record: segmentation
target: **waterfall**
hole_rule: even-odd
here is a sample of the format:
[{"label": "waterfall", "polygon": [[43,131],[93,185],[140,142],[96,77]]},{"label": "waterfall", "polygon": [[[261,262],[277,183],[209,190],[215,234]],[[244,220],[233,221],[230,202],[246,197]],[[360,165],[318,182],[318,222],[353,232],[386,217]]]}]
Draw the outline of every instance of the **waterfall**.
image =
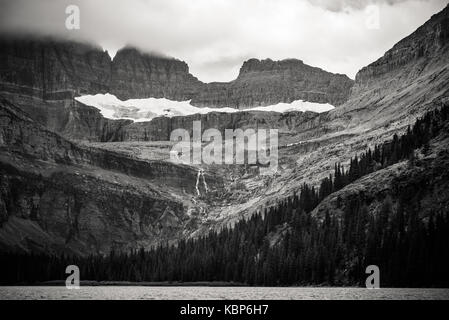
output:
[{"label": "waterfall", "polygon": [[201,169],[198,169],[197,177],[196,181],[196,185],[195,186],[198,196],[202,195],[201,194],[199,190],[199,187],[200,180],[201,176],[203,180],[203,184],[206,193],[208,192],[208,188],[206,180],[204,174],[204,170],[200,168]]},{"label": "waterfall", "polygon": [[198,195],[199,196],[201,195],[198,187],[199,183],[199,181],[201,173],[201,169],[199,169],[197,174],[197,178],[195,187]]},{"label": "waterfall", "polygon": [[208,192],[208,188],[204,173],[203,169],[202,172],[203,184],[204,186],[206,194]]}]

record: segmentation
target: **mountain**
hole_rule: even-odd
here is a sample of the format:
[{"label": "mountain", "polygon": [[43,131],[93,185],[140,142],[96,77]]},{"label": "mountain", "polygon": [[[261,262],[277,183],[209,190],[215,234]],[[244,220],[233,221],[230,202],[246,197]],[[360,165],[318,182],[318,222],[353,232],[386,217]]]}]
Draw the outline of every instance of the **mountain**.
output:
[{"label": "mountain", "polygon": [[[261,61],[254,59],[249,60],[244,63],[236,80],[228,83],[203,83],[189,73],[188,65],[184,62],[173,58],[147,53],[132,47],[126,47],[118,51],[113,60],[100,48],[93,45],[46,38],[41,39],[5,38],[1,40],[0,65],[1,74],[0,85],[1,91],[31,95],[46,100],[61,100],[84,94],[112,93],[122,100],[134,98],[165,98],[178,101],[192,100],[193,105],[213,107],[232,107],[241,109],[292,101],[300,99],[312,102],[323,102],[338,105],[345,101],[353,81],[343,75],[337,75],[306,65],[300,60],[291,59],[273,62],[269,59]],[[269,94],[260,94],[261,85],[270,90]]]},{"label": "mountain", "polygon": [[0,59],[0,68],[1,72],[0,85],[1,91],[33,96],[45,100],[62,100],[85,94],[93,94],[111,92],[122,98],[164,97],[175,100],[186,100],[190,99],[201,83],[188,72],[188,66],[183,62],[175,59],[146,54],[134,48],[125,48],[117,52],[114,61],[109,57],[108,53],[95,45],[46,38],[40,39],[6,38],[1,41]]},{"label": "mountain", "polygon": [[414,32],[397,43],[380,58],[362,69],[357,73],[355,82],[351,94],[345,104],[334,112],[334,117],[341,117],[346,115],[355,119],[350,125],[358,126],[361,120],[371,127],[387,125],[393,119],[400,119],[408,121],[415,114],[422,114],[427,105],[431,106],[433,102],[443,102],[447,99],[449,91],[447,84],[449,80],[449,37],[448,33],[449,19],[449,8],[447,7],[440,12],[434,15]]},{"label": "mountain", "polygon": [[423,25],[410,35],[398,42],[380,58],[371,64],[361,69],[356,76],[356,86],[353,88],[356,93],[361,91],[365,88],[371,86],[375,83],[385,79],[390,73],[390,80],[384,88],[391,90],[394,83],[391,79],[391,73],[400,74],[402,82],[397,81],[393,88],[397,88],[404,84],[403,81],[409,82],[425,74],[430,65],[436,65],[443,66],[447,60],[445,56],[439,55],[445,52],[449,43],[449,14],[447,8],[439,13],[434,15]]},{"label": "mountain", "polygon": [[298,191],[305,182],[318,188],[321,180],[333,173],[334,164],[339,162],[348,167],[352,157],[368,148],[389,140],[396,134],[400,134],[406,131],[408,126],[427,112],[446,105],[449,101],[449,43],[447,35],[447,26],[449,22],[449,5],[440,12],[434,15],[423,25],[407,37],[400,41],[382,57],[359,71],[347,101],[338,107],[326,113],[320,114],[311,121],[300,125],[296,130],[286,130],[280,139],[280,145],[285,146],[278,152],[282,166],[278,176],[266,189],[261,198],[253,205],[254,209],[241,210],[238,206],[228,209],[228,215],[223,224],[235,222],[241,215],[249,216],[261,207],[275,205],[278,201]]},{"label": "mountain", "polygon": [[[285,199],[302,190],[304,183],[317,190],[324,179],[333,174],[336,162],[348,169],[356,154],[394,139],[427,112],[447,105],[449,96],[448,6],[409,36],[399,42],[380,59],[359,71],[354,84],[343,76],[330,74],[296,60],[275,62],[270,60],[249,60],[243,66],[237,79],[229,83],[198,84],[183,63],[175,60],[168,62],[163,58],[145,57],[134,49],[124,49],[117,61],[120,71],[102,73],[95,62],[104,60],[94,47],[85,47],[72,57],[65,50],[29,45],[36,52],[2,48],[1,77],[1,136],[2,203],[3,212],[0,239],[1,247],[27,251],[46,251],[48,238],[57,233],[58,244],[55,251],[69,247],[74,252],[104,252],[111,248],[125,250],[204,235],[210,231],[232,226],[266,208],[281,207]],[[200,166],[177,165],[167,160],[168,141],[147,142],[153,140],[166,140],[170,131],[179,127],[191,130],[192,120],[201,120],[204,128],[279,128],[279,168],[274,176],[257,175],[257,168],[249,166]],[[447,169],[447,136],[441,135],[430,142],[431,157],[420,156],[421,167],[408,168],[405,162],[386,167],[354,181],[324,198],[312,214],[319,218],[328,212],[335,217],[340,216],[359,189],[367,193],[367,214],[375,218],[384,197],[389,196],[395,209],[400,197],[392,180],[399,181],[402,192],[423,195],[416,202],[440,211],[446,208],[447,199],[437,195],[447,191],[447,184],[438,180],[438,173]],[[84,105],[64,95],[95,94],[110,91],[112,82],[121,80],[122,95],[147,95],[147,87],[165,96],[190,97],[193,105],[218,107],[230,104],[242,109],[254,104],[273,104],[278,98],[290,103],[295,98],[315,99],[320,102],[331,101],[339,106],[325,113],[274,113],[245,111],[236,113],[213,113],[155,118],[149,122],[104,119],[98,109]],[[264,235],[260,241],[270,243],[282,238],[282,228]],[[53,70],[43,71],[46,66],[43,54],[54,57]],[[20,67],[21,63],[37,70],[35,75]],[[205,183],[201,184],[200,168],[206,171]],[[106,65],[113,69],[116,58]],[[431,120],[425,132],[432,132]],[[69,141],[74,140],[91,140],[84,143]],[[46,78],[47,71],[56,75]],[[209,183],[212,191],[205,193]]]},{"label": "mountain", "polygon": [[328,72],[305,64],[301,60],[289,59],[279,61],[250,59],[244,62],[236,79],[228,83],[210,83],[197,95],[193,97],[192,104],[205,107],[216,106],[222,107],[231,106],[241,109],[250,108],[254,106],[276,104],[280,102],[291,102],[299,99],[312,102],[327,103],[337,106],[346,101],[353,83],[347,76]]},{"label": "mountain", "polygon": [[[71,139],[98,141],[119,140],[118,131],[130,121],[110,121],[101,117],[97,110],[83,105],[73,99],[78,96],[110,93],[122,100],[132,99],[163,98],[175,101],[191,100],[191,105],[197,107],[246,109],[292,102],[300,100],[338,105],[344,102],[348,97],[353,81],[342,75],[337,75],[306,65],[302,61],[293,59],[278,61],[250,59],[244,63],[237,79],[228,83],[203,83],[189,73],[188,65],[184,62],[176,59],[148,53],[131,47],[126,47],[118,51],[113,60],[98,46],[49,38],[15,38],[5,37],[0,40],[0,93],[44,126]],[[168,128],[159,128],[161,132]]]}]

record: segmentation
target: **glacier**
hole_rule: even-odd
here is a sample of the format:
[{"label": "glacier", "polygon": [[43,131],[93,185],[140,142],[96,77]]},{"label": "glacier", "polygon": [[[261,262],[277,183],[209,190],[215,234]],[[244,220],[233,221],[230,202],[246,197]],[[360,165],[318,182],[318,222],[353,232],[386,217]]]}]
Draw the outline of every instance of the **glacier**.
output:
[{"label": "glacier", "polygon": [[317,103],[300,100],[296,100],[290,103],[282,103],[266,106],[261,106],[242,110],[229,107],[218,108],[202,107],[197,107],[190,104],[190,100],[184,101],[175,101],[164,98],[154,98],[132,99],[123,101],[119,99],[114,95],[107,93],[106,94],[86,95],[75,97],[75,100],[83,104],[97,108],[104,117],[110,119],[127,119],[136,122],[140,122],[149,121],[156,117],[162,117],[185,116],[195,114],[205,114],[213,112],[219,112],[230,113],[248,111],[276,112],[281,113],[296,111],[302,112],[309,111],[320,113],[328,111],[335,108],[335,107],[327,103]]}]

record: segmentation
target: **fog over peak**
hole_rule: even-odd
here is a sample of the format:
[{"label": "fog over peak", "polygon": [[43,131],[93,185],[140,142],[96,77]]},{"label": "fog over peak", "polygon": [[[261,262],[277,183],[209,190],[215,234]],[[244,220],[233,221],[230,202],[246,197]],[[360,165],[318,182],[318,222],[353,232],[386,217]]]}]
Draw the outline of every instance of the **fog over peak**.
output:
[{"label": "fog over peak", "polygon": [[[59,1],[45,0],[0,0],[0,31],[11,33],[34,33],[40,35],[49,35],[98,43],[113,57],[120,48],[131,45],[149,53],[181,59],[188,63],[191,73],[204,82],[234,80],[243,62],[251,58],[280,60],[287,58],[301,59],[305,63],[331,72],[347,74],[352,79],[360,68],[375,60],[399,40],[406,36],[447,5],[447,0],[252,0],[245,1],[233,0],[198,0],[194,1],[174,0],[129,0],[125,1],[111,0],[63,0]],[[65,29],[66,7],[72,4],[80,7],[80,30],[69,30]],[[374,28],[368,24],[373,18],[366,8],[375,4],[378,11],[378,26]]]}]

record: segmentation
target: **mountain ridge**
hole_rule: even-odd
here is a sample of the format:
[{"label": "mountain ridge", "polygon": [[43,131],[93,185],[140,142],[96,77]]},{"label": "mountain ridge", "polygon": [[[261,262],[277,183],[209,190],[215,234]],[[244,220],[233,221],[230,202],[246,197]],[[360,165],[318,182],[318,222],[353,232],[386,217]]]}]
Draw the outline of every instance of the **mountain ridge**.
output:
[{"label": "mountain ridge", "polygon": [[[312,102],[320,102],[338,105],[346,99],[353,81],[346,76],[333,74],[320,69],[303,64],[291,63],[294,59],[288,59],[272,63],[277,64],[289,65],[295,76],[283,81],[275,78],[289,76],[285,72],[277,74],[282,69],[276,68],[269,70],[272,74],[270,79],[265,72],[263,81],[257,81],[257,77],[246,79],[246,83],[253,83],[253,88],[244,94],[232,84],[242,79],[242,71],[235,80],[224,83],[203,83],[190,73],[188,65],[179,59],[151,53],[129,46],[121,48],[112,60],[108,53],[94,44],[47,38],[16,38],[6,37],[1,40],[0,87],[3,91],[30,94],[46,100],[70,99],[79,94],[111,93],[122,99],[141,98],[166,98],[179,101],[192,99],[192,104],[199,106],[218,107],[224,106],[242,109],[273,104],[301,99]],[[337,85],[341,82],[341,90],[328,90],[319,82],[320,78],[314,74],[318,72]],[[267,88],[274,86],[278,92],[260,93],[262,85]],[[250,59],[242,64],[241,70],[245,70],[255,59]],[[303,80],[310,76],[314,76],[307,83]],[[227,95],[232,95],[233,99],[227,99]],[[268,63],[264,59],[261,64]],[[300,65],[300,70],[294,70]],[[313,86],[316,82],[318,87]]]}]

